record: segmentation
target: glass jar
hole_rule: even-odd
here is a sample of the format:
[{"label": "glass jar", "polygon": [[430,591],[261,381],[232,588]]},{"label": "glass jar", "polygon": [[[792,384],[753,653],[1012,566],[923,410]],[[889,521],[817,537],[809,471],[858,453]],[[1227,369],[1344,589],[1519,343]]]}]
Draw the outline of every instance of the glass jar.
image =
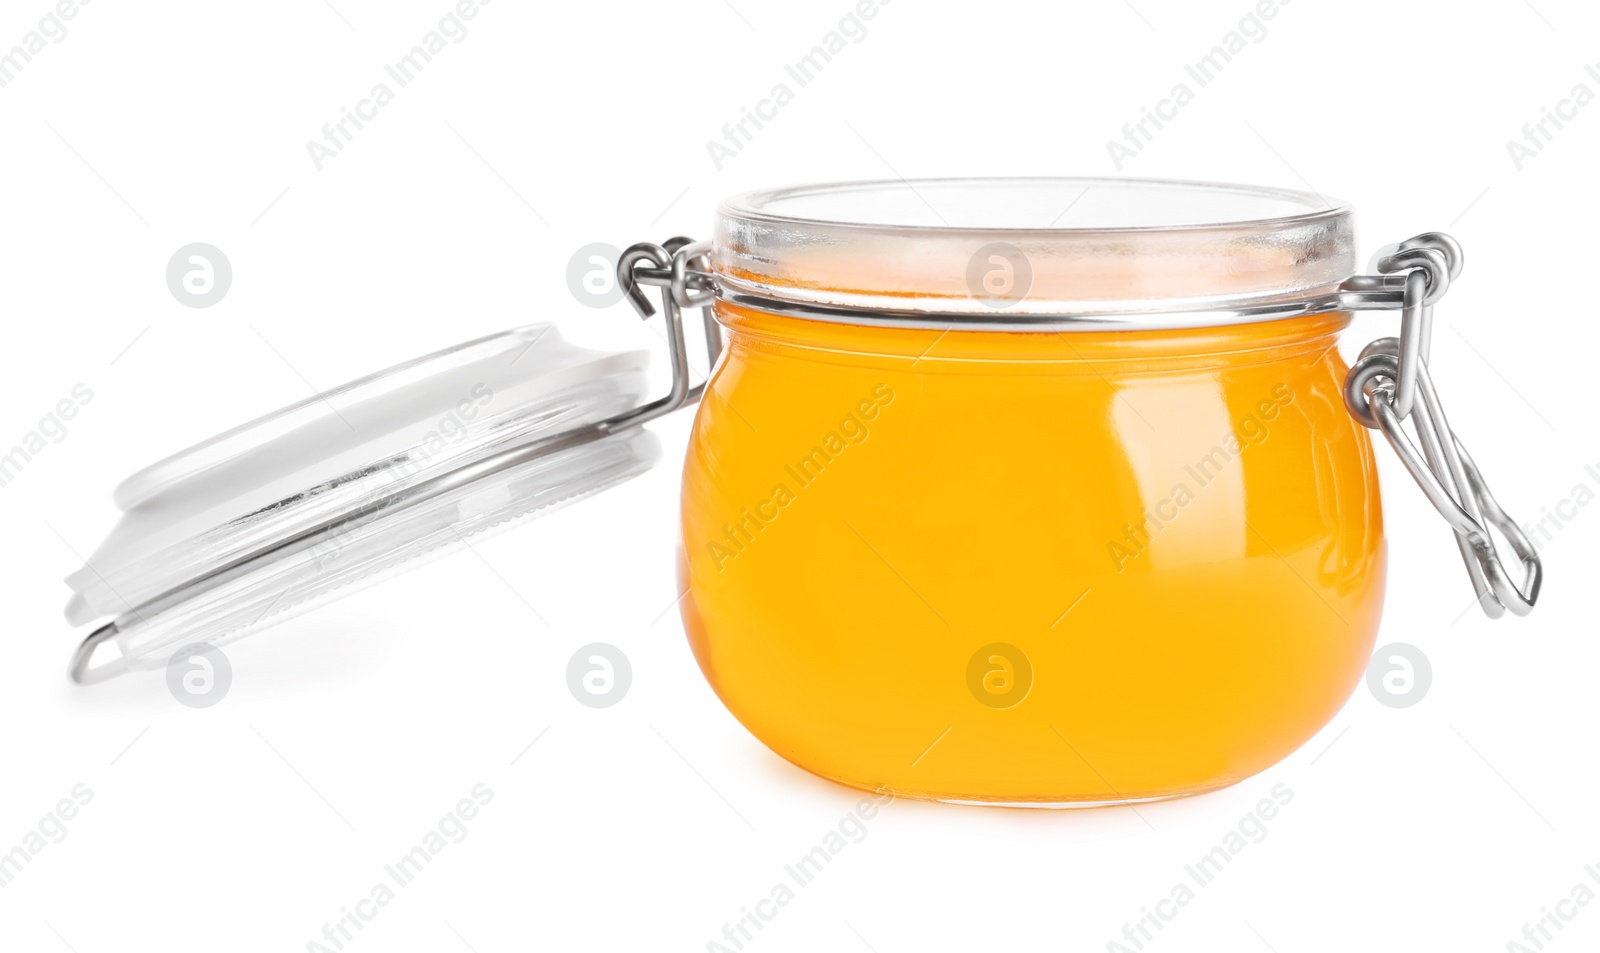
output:
[{"label": "glass jar", "polygon": [[1313,195],[1262,189],[1128,181],[1009,180],[872,183],[754,193],[723,204],[711,259],[728,347],[698,411],[684,469],[680,585],[687,634],[706,678],[732,713],[767,746],[804,769],[845,784],[908,796],[992,803],[1092,804],[1161,798],[1224,787],[1273,765],[1321,729],[1348,698],[1370,658],[1385,591],[1385,545],[1373,450],[1365,429],[1346,409],[1338,336],[1351,320],[1337,293],[1355,270],[1350,211]]},{"label": "glass jar", "polygon": [[[1312,194],[1260,188],[1130,180],[1013,179],[859,183],[749,193],[720,207],[714,241],[633,245],[615,263],[620,288],[645,318],[654,314],[643,288],[660,289],[673,375],[668,394],[646,401],[643,354],[608,355],[567,346],[547,325],[484,338],[361,379],[220,436],[138,474],[117,490],[124,518],[71,584],[73,622],[111,617],[81,643],[70,672],[85,683],[248,634],[418,561],[637,475],[657,457],[643,424],[699,399],[683,472],[678,570],[688,640],[711,687],[752,734],[799,767],[847,785],[915,797],[994,804],[1092,805],[1169,797],[1224,787],[1274,764],[1317,732],[1346,700],[1371,655],[1385,590],[1385,544],[1370,428],[1381,432],[1451,528],[1484,611],[1527,613],[1539,594],[1540,562],[1449,427],[1426,367],[1432,310],[1462,266],[1460,248],[1431,232],[1379,253],[1373,274],[1357,274],[1350,210]],[[1375,342],[1348,368],[1336,346],[1353,310],[1400,309],[1400,335]],[[683,310],[701,308],[711,379],[690,384]],[[1501,562],[1491,526],[1517,554],[1520,583]]]}]

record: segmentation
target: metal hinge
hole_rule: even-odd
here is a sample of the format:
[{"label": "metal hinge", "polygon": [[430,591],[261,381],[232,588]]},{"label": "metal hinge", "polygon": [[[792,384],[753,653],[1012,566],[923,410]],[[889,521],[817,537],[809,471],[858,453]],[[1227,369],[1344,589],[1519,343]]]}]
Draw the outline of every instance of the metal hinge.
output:
[{"label": "metal hinge", "polygon": [[[1460,273],[1464,259],[1459,244],[1447,235],[1430,231],[1381,252],[1375,262],[1376,275],[1356,276],[1340,289],[1343,310],[1402,310],[1400,336],[1377,339],[1364,349],[1345,380],[1344,397],[1349,412],[1366,427],[1381,431],[1423,492],[1452,529],[1480,605],[1490,618],[1499,618],[1508,610],[1519,617],[1530,613],[1538,597],[1542,576],[1542,564],[1531,542],[1497,502],[1468,451],[1450,427],[1428,371],[1433,307]],[[1510,576],[1486,524],[1500,531],[1518,558],[1524,575],[1520,587]],[[1409,421],[1421,444],[1420,453],[1403,425]]]}]

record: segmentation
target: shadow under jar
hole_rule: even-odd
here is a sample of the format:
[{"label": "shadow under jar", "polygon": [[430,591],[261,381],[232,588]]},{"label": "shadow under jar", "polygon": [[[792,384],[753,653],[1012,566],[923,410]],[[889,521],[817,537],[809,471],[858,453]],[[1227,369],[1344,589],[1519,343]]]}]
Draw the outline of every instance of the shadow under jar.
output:
[{"label": "shadow under jar", "polygon": [[1385,548],[1372,443],[1344,404],[1345,366],[1335,344],[1350,315],[1316,308],[1355,272],[1351,213],[1312,195],[1256,188],[1115,180],[972,180],[846,185],[752,193],[721,206],[711,260],[728,347],[698,408],[684,471],[680,573],[683,617],[700,667],[730,712],[775,752],[817,775],[860,788],[945,800],[1069,806],[1172,797],[1224,787],[1269,767],[1317,733],[1351,694],[1372,651],[1384,594]]}]

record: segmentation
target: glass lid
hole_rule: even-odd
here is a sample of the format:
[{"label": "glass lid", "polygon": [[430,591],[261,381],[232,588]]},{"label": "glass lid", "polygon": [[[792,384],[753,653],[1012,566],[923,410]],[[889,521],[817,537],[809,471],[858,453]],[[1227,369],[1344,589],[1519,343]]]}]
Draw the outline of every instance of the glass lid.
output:
[{"label": "glass lid", "polygon": [[1349,207],[1316,194],[1258,187],[1155,180],[1071,178],[1004,178],[859,182],[756,191],[727,200],[719,209],[712,262],[721,294],[731,301],[829,320],[863,323],[925,323],[929,315],[998,328],[1034,326],[1063,318],[1088,325],[1193,326],[1286,316],[1322,306],[1356,270],[1353,228]]},{"label": "glass lid", "polygon": [[130,669],[161,667],[174,652],[191,644],[221,644],[282,621],[305,609],[467,543],[467,538],[509,527],[642,473],[660,457],[655,437],[641,428],[610,430],[605,425],[639,406],[648,387],[644,352],[603,353],[572,346],[550,325],[533,325],[468,342],[351,382],[215,437],[140,471],[116,488],[115,500],[123,516],[82,568],[69,576],[68,621],[76,626],[110,618],[82,644],[70,671],[78,682],[97,681]]}]

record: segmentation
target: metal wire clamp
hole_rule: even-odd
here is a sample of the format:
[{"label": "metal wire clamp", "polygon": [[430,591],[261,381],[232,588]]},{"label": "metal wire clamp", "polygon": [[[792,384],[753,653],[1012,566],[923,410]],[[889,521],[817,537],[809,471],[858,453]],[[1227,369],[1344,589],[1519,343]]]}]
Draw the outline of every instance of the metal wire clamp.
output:
[{"label": "metal wire clamp", "polygon": [[661,289],[662,309],[665,313],[673,384],[667,395],[603,423],[608,432],[646,422],[698,400],[707,384],[703,383],[690,387],[686,340],[682,317],[683,308],[700,308],[708,367],[714,367],[722,352],[721,332],[713,313],[715,290],[709,272],[710,243],[676,236],[662,245],[639,243],[629,247],[619,258],[616,270],[618,285],[641,319],[648,320],[656,313],[641,285],[649,285]]},{"label": "metal wire clamp", "polygon": [[[1365,348],[1345,379],[1344,398],[1348,410],[1363,426],[1381,431],[1422,491],[1452,529],[1480,606],[1489,618],[1499,618],[1508,610],[1521,617],[1530,613],[1538,597],[1543,571],[1537,552],[1514,520],[1500,507],[1468,451],[1450,427],[1428,371],[1433,307],[1462,269],[1463,257],[1459,244],[1445,234],[1429,232],[1409,239],[1376,259],[1378,275],[1352,277],[1340,291],[1347,310],[1396,309],[1403,311],[1400,336],[1378,339]],[[1520,587],[1508,571],[1488,527],[1498,530],[1517,557],[1523,574]],[[1422,448],[1420,452],[1403,425],[1409,420]]]}]

